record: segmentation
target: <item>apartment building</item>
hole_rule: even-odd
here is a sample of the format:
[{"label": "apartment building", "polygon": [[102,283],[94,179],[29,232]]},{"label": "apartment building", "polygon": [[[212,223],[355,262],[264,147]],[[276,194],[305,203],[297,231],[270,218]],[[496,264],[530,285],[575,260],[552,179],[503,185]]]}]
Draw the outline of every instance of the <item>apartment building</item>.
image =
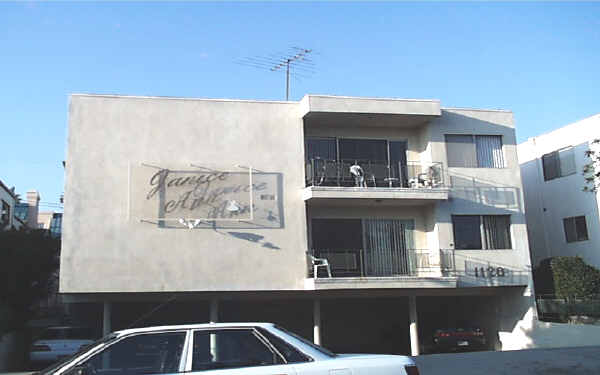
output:
[{"label": "apartment building", "polygon": [[20,228],[23,224],[19,218],[15,216],[15,208],[18,202],[18,197],[13,188],[8,188],[1,180],[0,183],[0,230],[16,229]]},{"label": "apartment building", "polygon": [[306,95],[302,100],[289,102],[82,95],[72,95],[70,101],[60,291],[73,306],[88,306],[88,315],[101,322],[105,331],[135,325],[213,321],[275,321],[338,352],[417,353],[427,351],[436,328],[482,326],[491,348],[500,348],[512,338],[518,322],[532,316],[530,262],[512,112],[497,110],[442,108],[439,101]]},{"label": "apartment building", "polygon": [[556,256],[580,256],[588,263],[600,268],[600,256],[597,251],[600,246],[600,237],[596,236],[600,227],[598,192],[587,192],[582,189],[586,186],[583,174],[584,165],[592,162],[585,152],[597,147],[592,141],[600,138],[600,113],[592,116],[544,134],[531,138],[518,145],[518,153],[525,194],[526,214],[532,260],[534,266],[544,259]]}]

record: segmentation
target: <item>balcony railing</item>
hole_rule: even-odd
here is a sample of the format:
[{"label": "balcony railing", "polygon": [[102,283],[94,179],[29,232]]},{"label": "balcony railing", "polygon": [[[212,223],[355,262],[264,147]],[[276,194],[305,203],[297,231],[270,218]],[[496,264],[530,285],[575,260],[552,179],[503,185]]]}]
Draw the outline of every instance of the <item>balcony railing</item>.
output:
[{"label": "balcony railing", "polygon": [[[319,259],[327,259],[331,269],[332,277],[382,277],[405,276],[417,276],[435,273],[440,273],[445,276],[454,272],[454,259],[452,253],[447,253],[442,250],[439,251],[439,258],[434,254],[438,251],[426,249],[388,250],[384,252],[373,253],[364,249],[314,249],[310,255]],[[315,277],[310,256],[309,259],[309,277]],[[317,277],[327,277],[326,270],[320,269]]]},{"label": "balcony railing", "polygon": [[331,160],[318,158],[309,160],[306,164],[306,186],[366,187],[397,188],[436,188],[445,187],[444,165],[440,162],[424,163],[419,162],[393,163],[365,160]]}]

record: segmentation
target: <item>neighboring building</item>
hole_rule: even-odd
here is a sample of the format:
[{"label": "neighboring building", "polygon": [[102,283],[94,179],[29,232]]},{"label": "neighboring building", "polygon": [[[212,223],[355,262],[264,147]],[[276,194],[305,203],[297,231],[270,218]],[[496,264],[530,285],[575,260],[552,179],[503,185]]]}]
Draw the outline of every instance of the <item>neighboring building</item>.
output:
[{"label": "neighboring building", "polygon": [[518,152],[525,195],[526,215],[532,260],[533,265],[538,265],[542,259],[557,256],[580,256],[588,263],[600,268],[600,236],[598,236],[600,225],[598,193],[586,192],[582,189],[586,186],[582,168],[592,160],[586,156],[586,151],[595,146],[590,143],[596,139],[600,139],[600,114],[590,117],[528,140],[518,145]]},{"label": "neighboring building", "polygon": [[21,220],[15,215],[15,209],[18,203],[18,197],[13,188],[8,188],[0,179],[0,230],[16,229],[20,228],[23,224]]},{"label": "neighboring building", "polygon": [[[104,306],[85,315],[101,321],[105,331],[134,325],[218,321],[275,321],[339,352],[419,353],[419,347],[428,348],[435,328],[480,325],[491,343],[510,342],[520,320],[532,318],[530,262],[512,112],[441,107],[437,100],[384,99],[309,95],[297,102],[285,102],[73,95],[70,104],[66,170],[65,210],[61,258],[60,291],[74,306]],[[329,260],[331,277],[323,265],[313,273],[312,258]]]},{"label": "neighboring building", "polygon": [[16,209],[16,215],[28,228],[33,229],[41,229],[38,220],[39,210],[40,194],[35,190],[31,190],[26,193],[26,202],[21,202],[17,204]]},{"label": "neighboring building", "polygon": [[38,217],[38,229],[44,229],[48,230],[53,237],[60,238],[61,234],[62,224],[62,213],[53,212],[53,211],[46,212],[39,212]]}]

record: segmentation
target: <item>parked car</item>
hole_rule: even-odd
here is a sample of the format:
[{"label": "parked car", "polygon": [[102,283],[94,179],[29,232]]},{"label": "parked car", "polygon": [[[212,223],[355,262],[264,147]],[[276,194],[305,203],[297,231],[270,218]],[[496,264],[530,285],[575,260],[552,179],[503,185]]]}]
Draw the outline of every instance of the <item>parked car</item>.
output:
[{"label": "parked car", "polygon": [[87,327],[67,326],[62,326],[58,327],[50,327],[44,330],[38,338],[33,343],[30,349],[29,356],[30,362],[35,365],[39,364],[55,362],[66,357],[71,356],[86,346],[94,342],[93,330]]},{"label": "parked car", "polygon": [[438,352],[454,351],[481,350],[486,349],[486,340],[485,335],[482,329],[478,327],[472,327],[468,328],[449,328],[436,330],[433,337],[433,342],[434,346]]},{"label": "parked car", "polygon": [[209,373],[213,375],[243,374],[248,375],[331,375],[334,371],[338,375],[419,375],[418,369],[412,359],[405,356],[357,354],[336,354],[282,328],[269,323],[217,323],[179,326],[168,326],[130,329],[113,333],[96,342],[72,357],[42,371],[42,375],[119,375],[189,373]]}]

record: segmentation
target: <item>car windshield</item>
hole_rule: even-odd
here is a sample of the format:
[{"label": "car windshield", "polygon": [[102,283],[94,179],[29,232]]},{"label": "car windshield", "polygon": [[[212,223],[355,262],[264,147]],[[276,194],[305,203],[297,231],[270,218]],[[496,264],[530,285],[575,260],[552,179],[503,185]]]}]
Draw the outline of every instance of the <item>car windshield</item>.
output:
[{"label": "car windshield", "polygon": [[322,353],[330,357],[336,357],[336,354],[325,348],[316,344],[298,335],[279,326],[275,326],[275,328],[291,336],[305,344]]},{"label": "car windshield", "polygon": [[87,345],[71,356],[53,364],[35,374],[44,375],[51,375],[57,370],[74,360],[79,356],[84,353],[94,349],[101,345],[109,343],[117,337],[115,334],[110,334],[88,345]]}]

